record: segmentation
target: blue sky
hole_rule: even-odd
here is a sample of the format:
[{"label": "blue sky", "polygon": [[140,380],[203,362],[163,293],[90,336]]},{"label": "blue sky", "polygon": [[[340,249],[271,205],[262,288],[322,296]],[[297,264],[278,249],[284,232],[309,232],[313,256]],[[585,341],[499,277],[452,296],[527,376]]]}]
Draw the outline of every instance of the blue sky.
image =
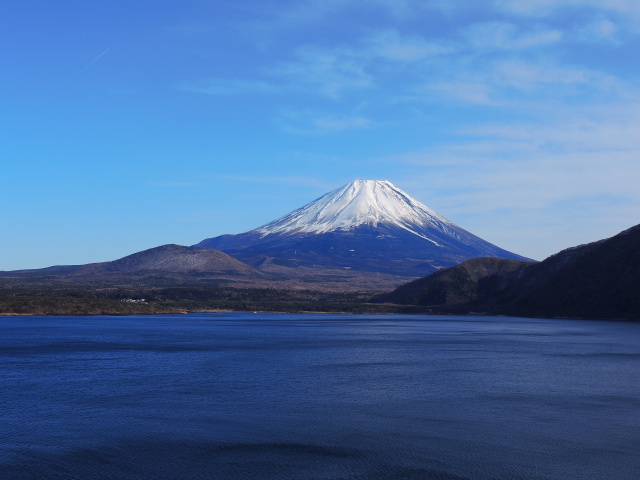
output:
[{"label": "blue sky", "polygon": [[0,6],[1,115],[0,234],[0,270],[107,261],[168,242],[189,245],[219,234],[244,232],[272,220],[356,178],[388,180],[460,226],[504,248],[538,260],[567,247],[607,237],[640,222],[640,2],[633,0],[449,0],[151,1],[19,1]]}]

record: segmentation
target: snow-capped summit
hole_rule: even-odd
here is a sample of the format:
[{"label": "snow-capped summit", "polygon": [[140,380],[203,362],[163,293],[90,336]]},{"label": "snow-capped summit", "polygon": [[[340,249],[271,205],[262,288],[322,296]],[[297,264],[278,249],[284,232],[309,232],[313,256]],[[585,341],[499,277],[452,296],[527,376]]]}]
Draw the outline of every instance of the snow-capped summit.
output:
[{"label": "snow-capped summit", "polygon": [[303,276],[313,272],[332,272],[348,270],[384,273],[399,276],[421,276],[443,267],[451,266],[473,257],[524,258],[500,248],[478,237],[449,221],[387,181],[381,180],[357,180],[328,193],[283,217],[247,232],[235,235],[224,235],[204,240],[195,246],[218,249],[266,273]]},{"label": "snow-capped summit", "polygon": [[376,228],[379,224],[394,225],[419,236],[423,236],[419,231],[429,226],[442,230],[451,230],[452,223],[407,194],[387,180],[357,180],[330,192],[285,216],[256,229],[256,231],[266,235],[276,233],[324,233],[336,231],[346,231],[364,225]]}]

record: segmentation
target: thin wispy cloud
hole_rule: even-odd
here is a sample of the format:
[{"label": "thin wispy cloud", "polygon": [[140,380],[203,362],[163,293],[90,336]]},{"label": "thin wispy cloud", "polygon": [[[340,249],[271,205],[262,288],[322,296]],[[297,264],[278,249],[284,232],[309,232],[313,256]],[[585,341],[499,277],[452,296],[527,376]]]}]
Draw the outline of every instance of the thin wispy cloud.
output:
[{"label": "thin wispy cloud", "polygon": [[621,35],[619,24],[606,18],[597,18],[587,23],[579,26],[574,33],[576,40],[588,44],[601,43],[619,45],[621,42],[620,33]]},{"label": "thin wispy cloud", "polygon": [[276,119],[276,123],[280,125],[284,131],[291,133],[302,135],[320,135],[343,132],[356,129],[366,129],[374,127],[375,123],[366,117],[354,115],[348,115],[332,116],[319,114],[316,112],[312,112],[288,110],[282,112],[280,116]]},{"label": "thin wispy cloud", "polygon": [[102,52],[91,60],[90,62],[86,64],[82,70],[84,71],[96,62],[111,50],[111,47],[108,47]]},{"label": "thin wispy cloud", "polygon": [[262,184],[303,186],[318,188],[327,188],[332,186],[316,177],[290,176],[249,175],[219,175],[212,175],[211,178],[217,180],[241,183],[253,183]]},{"label": "thin wispy cloud", "polygon": [[371,87],[373,83],[370,75],[364,71],[363,64],[356,59],[344,54],[339,50],[333,51],[311,47],[303,47],[296,50],[296,60],[282,62],[269,71],[271,75],[287,83],[292,89],[302,89],[324,95],[333,99],[339,99],[344,91]]},{"label": "thin wispy cloud", "polygon": [[239,80],[231,79],[214,79],[209,80],[189,81],[181,83],[176,87],[180,90],[188,92],[199,93],[218,96],[226,96],[244,94],[267,94],[278,93],[280,89],[276,84],[271,84],[264,81]]},{"label": "thin wispy cloud", "polygon": [[187,181],[147,181],[147,185],[154,187],[167,188],[180,187],[182,188],[187,187],[191,187],[200,186],[202,183]]},{"label": "thin wispy cloud", "polygon": [[495,6],[500,10],[523,15],[546,16],[550,15],[559,10],[566,9],[592,9],[596,11],[614,14],[631,16],[636,18],[640,17],[640,4],[632,0],[495,0]]},{"label": "thin wispy cloud", "polygon": [[527,30],[523,30],[513,23],[501,22],[487,22],[472,25],[465,30],[464,37],[468,43],[468,47],[472,47],[475,53],[481,53],[487,50],[510,50],[527,49],[548,46],[555,44],[562,40],[564,33],[556,29],[537,27]]},{"label": "thin wispy cloud", "polygon": [[[475,214],[504,211],[508,207],[513,218],[528,218],[533,210],[553,209],[556,203],[575,200],[578,205],[583,198],[600,198],[602,210],[614,200],[629,211],[636,209],[640,199],[637,181],[640,176],[640,165],[637,161],[640,150],[640,122],[622,119],[597,117],[589,120],[581,119],[577,111],[573,119],[564,118],[546,124],[523,123],[518,125],[487,125],[466,132],[467,138],[474,137],[478,139],[462,145],[444,145],[433,151],[410,154],[396,158],[396,162],[402,161],[423,166],[427,172],[438,171],[437,176],[429,175],[429,188],[438,190],[456,213]],[[567,222],[562,210],[552,212],[557,226]],[[451,184],[456,186],[452,193]]]},{"label": "thin wispy cloud", "polygon": [[431,41],[423,37],[414,35],[410,36],[403,36],[396,30],[385,30],[372,35],[363,41],[364,48],[359,51],[351,53],[355,57],[369,59],[370,61],[379,60],[387,60],[403,62],[408,62],[415,61],[434,56],[444,55],[453,51],[454,47],[444,42],[438,41]]}]

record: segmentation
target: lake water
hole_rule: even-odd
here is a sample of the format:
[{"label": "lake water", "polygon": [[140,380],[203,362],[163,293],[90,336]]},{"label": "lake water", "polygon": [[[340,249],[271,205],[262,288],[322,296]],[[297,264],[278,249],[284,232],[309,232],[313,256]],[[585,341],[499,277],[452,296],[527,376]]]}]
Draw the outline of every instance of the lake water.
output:
[{"label": "lake water", "polygon": [[474,479],[637,479],[640,473],[640,324],[610,322],[489,317],[221,313],[142,317],[0,317],[0,479],[186,479],[428,479],[451,480]]}]

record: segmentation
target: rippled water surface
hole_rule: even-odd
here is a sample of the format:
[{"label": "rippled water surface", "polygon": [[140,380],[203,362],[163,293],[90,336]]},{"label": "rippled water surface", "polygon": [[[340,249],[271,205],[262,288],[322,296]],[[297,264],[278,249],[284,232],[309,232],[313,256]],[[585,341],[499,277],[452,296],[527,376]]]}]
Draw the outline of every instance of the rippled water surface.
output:
[{"label": "rippled water surface", "polygon": [[482,317],[249,314],[235,313],[145,317],[0,317],[0,478],[5,479],[440,479],[638,479],[640,459],[640,324],[609,322]]}]

